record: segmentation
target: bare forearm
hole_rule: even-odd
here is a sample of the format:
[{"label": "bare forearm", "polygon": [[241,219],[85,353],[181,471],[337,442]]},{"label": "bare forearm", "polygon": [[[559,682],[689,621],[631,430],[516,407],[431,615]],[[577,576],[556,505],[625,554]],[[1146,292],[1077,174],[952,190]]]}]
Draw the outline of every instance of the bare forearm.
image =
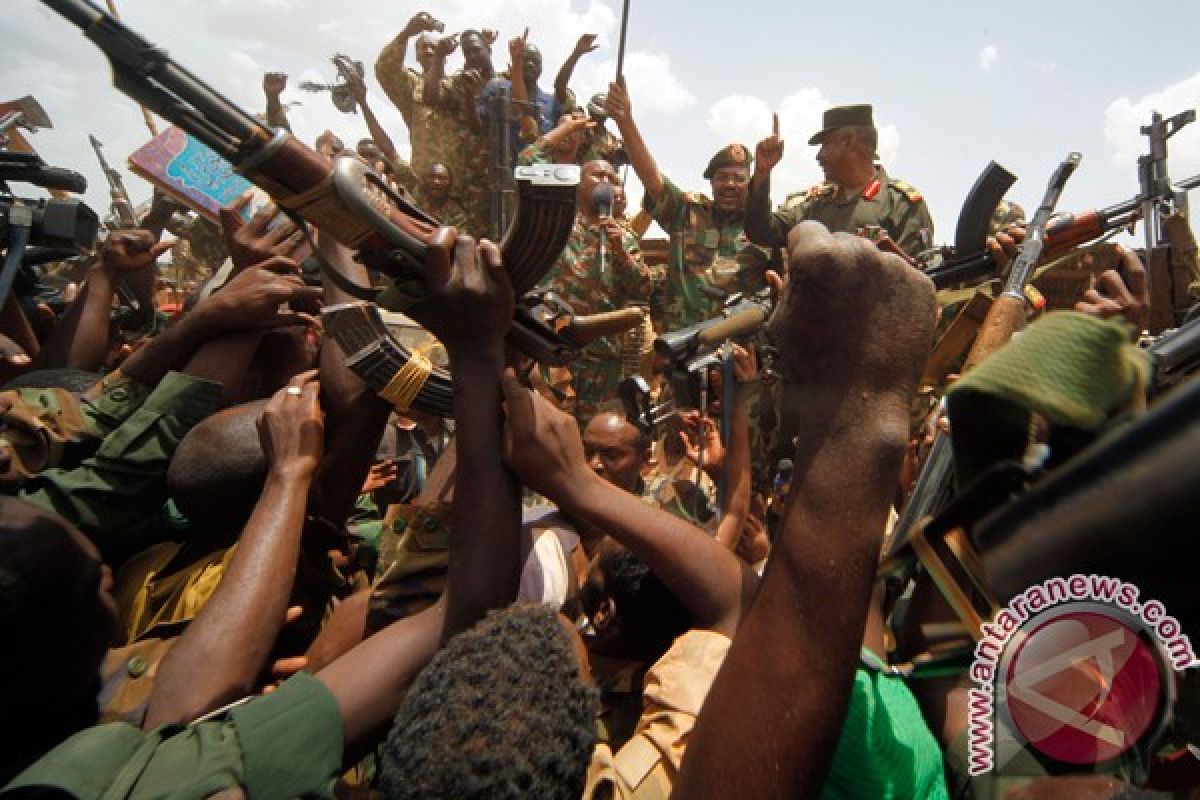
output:
[{"label": "bare forearm", "polygon": [[80,295],[55,327],[37,360],[37,369],[64,368],[94,371],[101,366],[107,353],[110,328],[110,316],[116,283],[105,270],[98,267],[91,271]]},{"label": "bare forearm", "polygon": [[372,110],[364,98],[360,103],[360,107],[363,113],[364,119],[372,139],[379,148],[382,154],[390,161],[395,162],[399,158],[393,142],[377,119]]},{"label": "bare forearm", "polygon": [[569,493],[553,498],[570,515],[607,534],[634,552],[657,576],[688,610],[696,626],[733,636],[740,615],[743,581],[752,579],[731,552],[695,526],[663,510],[647,505],[637,496],[613,486],[587,469],[572,477]]},{"label": "bare forearm", "polygon": [[[882,531],[907,427],[905,406],[892,400],[871,402],[870,393],[846,393],[846,406],[863,403],[852,427],[836,405],[827,405],[806,419],[828,432],[799,447],[796,456],[797,474],[804,476],[785,518],[772,561],[756,601],[744,622],[708,697],[689,749],[675,794],[684,798],[728,796],[733,789],[754,797],[806,797],[818,795],[840,732],[862,636]],[[759,749],[728,748],[726,744],[748,734],[764,744]],[[799,710],[778,715],[780,706]]]},{"label": "bare forearm", "polygon": [[211,336],[202,322],[197,320],[196,312],[192,312],[158,335],[152,338],[123,364],[121,370],[125,375],[149,387],[154,387],[168,371],[182,367],[201,344]]},{"label": "bare forearm", "polygon": [[242,385],[262,337],[259,332],[232,333],[211,340],[200,347],[187,363],[184,373],[222,384],[222,406],[232,405],[243,397]]},{"label": "bare forearm", "polygon": [[520,486],[502,460],[501,393],[499,380],[504,361],[498,349],[495,354],[451,359],[455,380],[454,406],[457,457],[456,484],[471,490],[456,493],[452,510],[453,539],[447,585],[446,639],[473,624],[489,610],[506,607],[516,599],[522,565],[520,541]]},{"label": "bare forearm", "polygon": [[725,455],[729,484],[726,488],[727,504],[716,532],[716,540],[731,551],[738,545],[748,513],[751,484],[751,469],[749,449],[747,398],[740,389],[736,395],[728,446]]},{"label": "bare forearm", "polygon": [[576,53],[572,53],[564,62],[557,73],[555,81],[555,93],[556,99],[560,104],[564,104],[568,97],[569,87],[569,83],[575,68],[581,56]]},{"label": "bare forearm", "polygon": [[285,470],[273,470],[240,538],[234,554],[214,594],[169,653],[160,668],[143,727],[149,730],[167,723],[185,722],[253,691],[258,676],[283,623],[295,575],[310,475],[289,473]]},{"label": "bare forearm", "polygon": [[365,641],[316,674],[335,697],[341,712],[345,745],[349,748],[392,718],[399,707],[411,682],[437,652],[440,646],[446,607],[440,602],[415,616],[399,620]]},{"label": "bare forearm", "polygon": [[269,127],[278,128],[282,128],[290,133],[292,130],[284,108],[278,95],[267,95],[266,112],[267,123]]}]

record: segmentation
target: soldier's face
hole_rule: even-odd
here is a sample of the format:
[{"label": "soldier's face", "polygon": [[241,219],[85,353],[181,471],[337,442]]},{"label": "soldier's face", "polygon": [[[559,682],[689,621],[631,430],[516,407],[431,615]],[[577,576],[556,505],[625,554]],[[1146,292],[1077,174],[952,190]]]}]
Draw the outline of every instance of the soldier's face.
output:
[{"label": "soldier's face", "polygon": [[577,202],[580,208],[592,213],[596,211],[592,198],[596,186],[603,182],[616,187],[618,180],[615,172],[611,165],[603,161],[591,161],[584,165],[582,169],[580,183],[577,190]]},{"label": "soldier's face", "polygon": [[853,164],[857,154],[855,149],[854,134],[850,129],[839,129],[831,132],[823,141],[818,151],[817,158],[819,164],[823,170],[828,181],[840,184],[847,174],[848,170]]},{"label": "soldier's face", "polygon": [[471,35],[461,40],[461,46],[466,69],[488,69],[491,65],[491,53],[490,49],[479,36]]},{"label": "soldier's face", "polygon": [[748,193],[748,186],[750,177],[749,168],[740,166],[728,166],[719,168],[714,172],[711,180],[712,192],[715,204],[720,211],[727,214],[743,214]]},{"label": "soldier's face", "polygon": [[416,47],[416,57],[419,65],[424,69],[428,69],[434,58],[436,51],[436,42],[435,38],[432,34],[426,33],[420,36],[417,40]]},{"label": "soldier's face", "polygon": [[636,429],[617,414],[603,412],[594,417],[585,430],[583,440],[585,455],[589,465],[596,474],[618,487],[631,492],[636,488],[644,462],[644,454],[638,449]]},{"label": "soldier's face", "polygon": [[540,51],[535,47],[527,44],[522,69],[525,80],[528,85],[535,85],[542,72],[542,57]]},{"label": "soldier's face", "polygon": [[451,177],[447,168],[440,164],[434,164],[426,171],[423,181],[425,193],[435,199],[443,199],[448,195],[451,184]]}]

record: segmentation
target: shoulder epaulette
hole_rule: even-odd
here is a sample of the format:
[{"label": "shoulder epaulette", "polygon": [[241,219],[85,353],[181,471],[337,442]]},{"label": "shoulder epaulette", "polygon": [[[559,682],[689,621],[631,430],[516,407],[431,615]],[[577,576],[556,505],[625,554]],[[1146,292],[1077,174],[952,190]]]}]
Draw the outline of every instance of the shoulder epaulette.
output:
[{"label": "shoulder epaulette", "polygon": [[911,185],[903,181],[892,179],[889,182],[889,186],[903,194],[913,204],[919,203],[923,200],[923,196]]},{"label": "shoulder epaulette", "polygon": [[823,199],[833,196],[836,192],[837,188],[836,184],[827,181],[815,185],[809,188],[805,194],[807,199]]},{"label": "shoulder epaulette", "polygon": [[684,192],[684,199],[686,203],[691,204],[707,206],[711,205],[712,201],[704,194],[697,192],[692,192]]}]

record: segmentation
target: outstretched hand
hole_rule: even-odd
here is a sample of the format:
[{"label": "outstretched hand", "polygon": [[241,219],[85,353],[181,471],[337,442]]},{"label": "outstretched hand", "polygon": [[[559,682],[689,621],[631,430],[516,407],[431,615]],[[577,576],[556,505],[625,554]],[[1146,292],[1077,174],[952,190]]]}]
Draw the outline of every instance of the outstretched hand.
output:
[{"label": "outstretched hand", "polygon": [[577,58],[595,51],[599,46],[596,44],[597,34],[585,33],[580,36],[574,48],[573,53]]},{"label": "outstretched hand", "polygon": [[244,269],[219,290],[201,302],[191,313],[194,323],[200,325],[212,335],[240,331],[250,331],[297,325],[313,325],[316,321],[311,315],[293,310],[279,310],[283,304],[302,305],[318,302],[324,294],[321,288],[306,286],[300,275],[300,267],[295,261],[279,256],[274,256],[267,260]]},{"label": "outstretched hand", "polygon": [[544,396],[521,384],[513,369],[505,369],[501,382],[507,417],[504,451],[505,460],[526,486],[561,505],[571,488],[577,488],[594,475],[587,463],[578,425],[573,417],[557,409]]},{"label": "outstretched hand", "polygon": [[606,98],[605,107],[609,117],[619,126],[632,119],[632,106],[626,85],[624,76],[621,76],[616,82],[610,82]]},{"label": "outstretched hand", "polygon": [[435,234],[429,246],[426,262],[426,297],[420,304],[409,310],[409,315],[436,336],[445,347],[451,361],[477,356],[492,357],[503,355],[503,339],[511,325],[514,308],[514,292],[498,248],[491,241],[483,240],[478,244],[470,236],[458,236],[454,228],[440,228]]},{"label": "outstretched hand", "polygon": [[115,231],[106,239],[101,252],[101,264],[106,271],[112,274],[137,272],[153,265],[157,259],[174,245],[174,241],[159,241],[151,231],[141,229]]},{"label": "outstretched hand", "polygon": [[319,386],[316,369],[294,376],[286,387],[279,390],[267,404],[257,422],[257,426],[264,453],[272,470],[307,477],[314,473],[323,453],[324,419],[319,400]]},{"label": "outstretched hand", "polygon": [[235,267],[240,270],[276,255],[302,262],[311,252],[302,233],[290,219],[281,216],[275,204],[268,204],[258,210],[247,223],[240,216],[252,200],[252,195],[247,193],[220,210],[219,219],[223,239]]}]

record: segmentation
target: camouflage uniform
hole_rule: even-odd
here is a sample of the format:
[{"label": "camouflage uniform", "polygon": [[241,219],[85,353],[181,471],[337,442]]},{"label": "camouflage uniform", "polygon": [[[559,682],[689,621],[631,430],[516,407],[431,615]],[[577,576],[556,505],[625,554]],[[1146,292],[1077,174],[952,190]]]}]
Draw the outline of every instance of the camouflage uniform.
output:
[{"label": "camouflage uniform", "polygon": [[442,225],[454,227],[464,233],[468,231],[468,217],[462,205],[452,197],[448,197],[442,204],[438,205],[422,191],[418,190],[416,196],[417,206],[438,220]]},{"label": "camouflage uniform", "polygon": [[458,193],[467,219],[466,229],[474,236],[490,236],[490,220],[492,176],[491,145],[485,128],[479,125],[475,117],[478,95],[471,89],[472,85],[461,70],[449,79],[455,104],[459,110],[459,143],[463,153],[464,173],[452,176],[459,189]]},{"label": "camouflage uniform", "polygon": [[[909,184],[890,178],[882,167],[876,167],[875,179],[855,198],[837,199],[837,185],[830,182],[820,183],[803,192],[790,194],[774,214],[769,214],[769,193],[753,193],[746,213],[753,219],[766,219],[769,234],[757,243],[766,246],[785,247],[789,230],[801,221],[812,220],[820,222],[832,232],[857,233],[865,228],[878,227],[888,234],[907,254],[914,257],[929,248],[933,240],[933,223],[922,195]],[[759,226],[751,225],[751,231]]]},{"label": "camouflage uniform", "polygon": [[1023,208],[1017,203],[1005,200],[1001,200],[994,211],[989,224],[989,234],[994,234],[1015,225],[1024,225],[1026,221],[1026,216]]},{"label": "camouflage uniform", "polygon": [[643,500],[651,505],[662,509],[701,528],[705,528],[716,515],[711,481],[703,480],[700,485],[682,475],[685,471],[683,467],[694,468],[694,463],[682,459],[675,467],[666,469],[656,468],[654,472],[642,481],[640,494]]},{"label": "camouflage uniform", "polygon": [[[582,165],[590,161],[599,160],[607,161],[616,167],[615,157],[624,152],[622,141],[601,127],[591,133],[571,163]],[[516,164],[523,165],[546,163],[559,163],[547,149],[545,136],[542,136],[520,151]]]},{"label": "camouflage uniform", "polygon": [[765,286],[764,272],[774,264],[774,256],[770,251],[750,243],[744,232],[742,217],[727,217],[718,210],[712,200],[700,193],[684,192],[664,176],[664,190],[656,202],[647,194],[643,200],[644,208],[670,236],[665,306],[657,323],[660,331],[673,331],[718,315],[727,293],[757,291]]},{"label": "camouflage uniform", "polygon": [[[543,281],[543,286],[553,291],[570,304],[576,314],[586,315],[623,309],[632,304],[645,303],[663,279],[660,272],[645,265],[637,240],[628,228],[623,229],[622,253],[606,247],[605,268],[602,274],[599,258],[600,228],[577,215],[575,225],[564,251]],[[614,396],[621,377],[621,354],[616,337],[601,337],[589,344],[583,351],[581,359],[572,366],[572,387],[575,400],[572,413],[584,425],[596,412],[600,404]],[[559,396],[560,405],[570,406],[566,398]]]},{"label": "camouflage uniform", "polygon": [[461,176],[466,175],[466,152],[463,146],[454,85],[452,79],[444,79],[442,86],[443,104],[438,107],[431,106],[423,100],[423,76],[403,65],[405,38],[397,37],[382,50],[375,66],[377,80],[389,98],[401,113],[409,131],[412,152],[410,165],[415,175],[423,175],[431,163],[442,163],[447,167],[455,183],[451,195],[459,201],[462,187]]}]

